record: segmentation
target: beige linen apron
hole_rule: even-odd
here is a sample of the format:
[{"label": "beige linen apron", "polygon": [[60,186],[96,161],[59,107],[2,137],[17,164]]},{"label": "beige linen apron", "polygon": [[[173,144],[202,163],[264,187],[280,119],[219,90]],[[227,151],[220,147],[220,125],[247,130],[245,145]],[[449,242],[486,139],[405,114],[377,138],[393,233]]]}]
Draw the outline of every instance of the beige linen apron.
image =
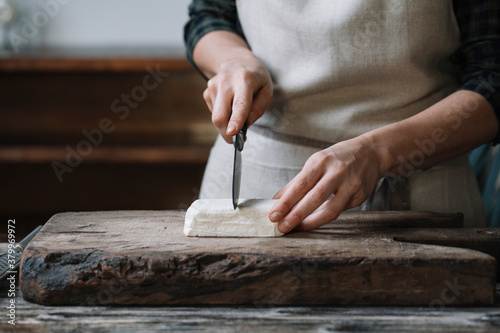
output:
[{"label": "beige linen apron", "polygon": [[[243,152],[243,169],[240,198],[270,198],[299,172],[310,155],[333,144],[359,135],[365,132],[412,116],[442,99],[454,91],[458,85],[456,70],[448,60],[459,45],[459,33],[453,11],[451,0],[421,0],[417,1],[385,0],[272,0],[237,0],[238,14],[249,46],[270,71],[275,85],[273,104],[259,121],[249,129],[247,143]],[[485,226],[482,203],[473,171],[465,155],[424,171],[412,172],[407,179],[381,181],[375,195],[363,205],[363,209],[406,209],[464,213],[466,226]],[[219,138],[213,148],[206,169],[200,194],[202,198],[229,198],[231,193],[233,147]]]}]

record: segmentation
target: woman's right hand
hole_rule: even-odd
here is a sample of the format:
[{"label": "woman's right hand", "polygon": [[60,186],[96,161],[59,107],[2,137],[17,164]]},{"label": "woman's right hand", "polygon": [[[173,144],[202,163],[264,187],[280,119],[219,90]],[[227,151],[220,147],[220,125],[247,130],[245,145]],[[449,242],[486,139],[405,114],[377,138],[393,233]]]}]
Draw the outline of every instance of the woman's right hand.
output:
[{"label": "woman's right hand", "polygon": [[252,53],[244,39],[233,33],[226,31],[212,31],[201,38],[196,45],[193,52],[193,58],[197,66],[209,79],[206,89],[203,95],[209,109],[212,113],[212,121],[220,134],[228,143],[232,143],[231,137],[237,134],[242,128],[244,124],[251,125],[262,116],[271,103],[273,92],[273,86],[270,73],[261,61]]},{"label": "woman's right hand", "polygon": [[272,80],[268,70],[256,57],[247,55],[245,58],[236,58],[227,62],[221,66],[222,70],[209,80],[203,95],[209,109],[212,113],[212,122],[226,142],[232,143],[231,137],[237,134],[242,128],[245,122],[250,125],[262,116],[271,103],[273,91]]}]

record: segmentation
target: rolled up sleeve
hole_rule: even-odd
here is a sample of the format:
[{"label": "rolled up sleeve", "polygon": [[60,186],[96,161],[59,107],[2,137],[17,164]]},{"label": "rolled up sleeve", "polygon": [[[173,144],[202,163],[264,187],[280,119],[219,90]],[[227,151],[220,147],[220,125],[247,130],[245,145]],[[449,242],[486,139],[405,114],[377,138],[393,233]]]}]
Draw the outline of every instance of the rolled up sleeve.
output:
[{"label": "rolled up sleeve", "polygon": [[186,55],[188,60],[193,67],[204,76],[199,70],[193,60],[193,50],[198,41],[206,34],[212,31],[221,30],[232,32],[244,38],[244,36],[238,18],[236,5],[234,0],[193,0],[189,7],[189,19],[184,28],[184,39],[186,47]]}]

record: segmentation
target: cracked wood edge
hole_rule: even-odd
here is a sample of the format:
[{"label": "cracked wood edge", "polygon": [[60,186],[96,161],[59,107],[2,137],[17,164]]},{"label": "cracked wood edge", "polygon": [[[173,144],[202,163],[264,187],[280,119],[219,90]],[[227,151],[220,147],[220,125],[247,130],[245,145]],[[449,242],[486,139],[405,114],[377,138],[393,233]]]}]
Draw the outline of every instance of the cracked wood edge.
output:
[{"label": "cracked wood edge", "polygon": [[[217,250],[212,239],[182,237],[183,212],[107,212],[102,213],[76,213],[58,214],[49,222],[25,251],[21,268],[21,294],[28,300],[43,304],[139,304],[143,305],[234,304],[272,305],[369,304],[423,305],[438,301],[453,299],[456,304],[491,304],[494,300],[494,272],[497,264],[492,257],[475,251],[436,246],[400,243],[392,240],[391,229],[382,228],[383,223],[368,224],[364,221],[348,218],[351,223],[343,227],[342,222],[308,233],[294,233],[277,240],[249,239],[217,239]],[[142,246],[134,242],[134,237],[126,237],[118,232],[117,223],[131,234],[147,230],[152,244]],[[353,226],[369,234],[362,238],[353,231]],[[334,242],[346,251],[333,250],[329,244]],[[345,239],[358,242],[350,250]],[[81,249],[68,250],[78,243],[82,243]],[[162,249],[162,244],[168,244],[168,250]],[[374,255],[369,251],[380,251]]]}]

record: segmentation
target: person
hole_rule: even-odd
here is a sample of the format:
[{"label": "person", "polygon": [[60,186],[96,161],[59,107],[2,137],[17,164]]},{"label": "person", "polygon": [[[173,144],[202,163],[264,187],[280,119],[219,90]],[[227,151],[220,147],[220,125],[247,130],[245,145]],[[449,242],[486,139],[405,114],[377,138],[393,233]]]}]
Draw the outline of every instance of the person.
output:
[{"label": "person", "polygon": [[220,134],[211,151],[200,193],[202,198],[229,198],[231,193],[232,151],[231,139],[246,122],[249,127],[243,157],[241,198],[278,198],[268,217],[285,233],[295,229],[310,230],[336,219],[342,211],[350,209],[381,210],[428,210],[438,212],[463,212],[466,227],[484,227],[484,214],[476,180],[467,159],[467,152],[482,144],[499,141],[500,83],[500,2],[490,0],[396,1],[290,0],[214,1],[193,0],[189,8],[190,19],[184,27],[188,60],[209,81],[203,96],[210,111],[212,121]]}]

